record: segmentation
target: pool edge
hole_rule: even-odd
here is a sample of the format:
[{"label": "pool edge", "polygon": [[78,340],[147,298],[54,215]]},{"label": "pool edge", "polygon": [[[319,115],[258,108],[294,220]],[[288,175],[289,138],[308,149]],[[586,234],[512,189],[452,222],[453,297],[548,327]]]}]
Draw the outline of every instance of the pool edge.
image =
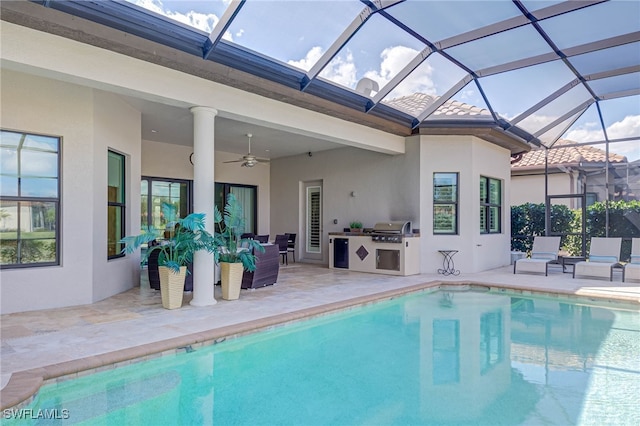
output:
[{"label": "pool edge", "polygon": [[42,385],[58,380],[66,380],[120,366],[186,350],[191,347],[213,344],[227,339],[308,318],[318,316],[412,293],[428,290],[438,290],[444,288],[455,288],[456,290],[479,289],[506,291],[527,295],[556,297],[561,296],[600,302],[627,303],[635,307],[640,305],[640,299],[632,296],[599,294],[581,290],[573,291],[558,289],[552,291],[535,288],[466,280],[464,281],[432,281],[357,297],[253,320],[194,333],[128,348],[31,369],[19,371],[12,374],[7,384],[0,391],[0,410],[18,409],[31,403]]}]

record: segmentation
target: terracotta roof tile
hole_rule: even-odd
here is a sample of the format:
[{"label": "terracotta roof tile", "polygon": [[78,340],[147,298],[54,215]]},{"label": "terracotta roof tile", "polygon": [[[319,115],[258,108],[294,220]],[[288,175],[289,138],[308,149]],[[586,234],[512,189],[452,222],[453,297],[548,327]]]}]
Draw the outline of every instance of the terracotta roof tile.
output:
[{"label": "terracotta roof tile", "polygon": [[[422,93],[417,93],[410,95],[388,100],[381,101],[387,105],[416,117],[417,117],[426,109],[440,98],[440,96],[435,96]],[[433,113],[433,118],[462,117],[460,116],[473,117],[491,117],[489,110],[471,105],[466,103],[449,99]]]},{"label": "terracotta roof tile", "polygon": [[[580,162],[584,164],[595,163],[604,163],[606,158],[606,151],[598,148],[592,145],[586,145],[582,146],[574,146],[563,148],[554,148],[548,150],[548,165],[559,165],[576,164]],[[544,166],[545,162],[544,148],[537,150],[533,150],[523,155],[522,159],[511,165],[513,169],[524,167]],[[612,163],[623,163],[628,161],[625,156],[609,152],[609,161]],[[554,147],[571,144],[575,144],[577,142],[561,139],[554,144]]]}]

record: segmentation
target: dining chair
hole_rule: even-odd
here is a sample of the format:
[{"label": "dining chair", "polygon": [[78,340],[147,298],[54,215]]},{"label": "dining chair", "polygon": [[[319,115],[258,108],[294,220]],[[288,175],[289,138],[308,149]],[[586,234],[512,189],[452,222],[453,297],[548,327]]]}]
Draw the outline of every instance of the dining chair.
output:
[{"label": "dining chair", "polygon": [[296,233],[291,233],[287,234],[289,235],[287,250],[288,253],[292,253],[292,257],[294,262],[295,262],[295,249]]},{"label": "dining chair", "polygon": [[278,234],[280,235],[276,235],[274,244],[275,243],[279,248],[279,253],[282,257],[282,263],[288,265],[288,261],[287,257],[288,251],[288,244],[289,236],[286,234]]}]

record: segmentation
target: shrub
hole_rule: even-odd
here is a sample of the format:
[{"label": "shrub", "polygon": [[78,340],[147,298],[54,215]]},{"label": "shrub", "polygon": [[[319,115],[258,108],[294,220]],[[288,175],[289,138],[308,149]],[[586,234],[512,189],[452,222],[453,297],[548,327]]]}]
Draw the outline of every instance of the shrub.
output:
[{"label": "shrub", "polygon": [[[515,251],[530,252],[533,245],[533,241],[535,236],[545,235],[545,204],[540,204],[527,203],[519,206],[512,206],[511,211],[511,230],[512,240],[511,249]],[[553,205],[550,211],[551,215],[550,220],[550,230],[551,234],[561,234],[565,233],[572,228],[572,223],[574,219],[574,213],[567,207],[563,205]],[[561,243],[562,247],[565,243],[567,236],[563,236]]]},{"label": "shrub", "polygon": [[[629,261],[631,248],[631,238],[640,238],[640,201],[635,200],[631,201],[617,201],[609,202],[609,237],[622,237],[621,261]],[[544,235],[545,205],[528,203],[518,206],[512,206],[511,213],[512,250],[527,252],[531,250],[534,235]],[[578,209],[573,211],[562,205],[554,205],[551,209],[551,234],[564,234],[560,246],[571,255],[582,255],[582,237],[581,233],[582,211]],[[586,251],[590,251],[588,245],[591,237],[601,237],[606,236],[606,202],[598,202],[586,208]]]}]

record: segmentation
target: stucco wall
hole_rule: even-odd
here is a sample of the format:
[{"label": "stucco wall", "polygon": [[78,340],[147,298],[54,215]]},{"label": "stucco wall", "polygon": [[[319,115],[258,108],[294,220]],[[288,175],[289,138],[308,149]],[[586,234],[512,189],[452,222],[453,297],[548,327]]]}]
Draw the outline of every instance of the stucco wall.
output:
[{"label": "stucco wall", "polygon": [[[376,222],[390,220],[410,220],[419,225],[419,197],[417,157],[410,154],[393,156],[352,148],[344,148],[314,153],[311,157],[306,155],[278,159],[271,162],[271,185],[273,189],[271,197],[271,227],[272,235],[288,232],[303,233],[304,201],[300,189],[302,182],[321,181],[323,186],[322,223],[322,262],[328,265],[328,232],[342,231],[352,220],[359,220],[367,227],[373,227]],[[413,144],[414,152],[418,149],[417,144]],[[337,219],[337,225],[332,222]]]},{"label": "stucco wall", "polygon": [[[510,236],[510,218],[508,202],[510,169],[510,156],[509,151],[477,138],[469,136],[422,136],[420,157],[422,166],[422,224],[421,230],[422,240],[422,272],[433,273],[443,266],[443,256],[437,251],[448,249],[460,251],[454,256],[455,267],[463,272],[477,272],[509,264]],[[433,235],[433,174],[437,172],[459,172],[459,235]],[[481,235],[479,221],[479,182],[480,175],[503,180],[503,206],[501,222],[502,230],[501,234]]]},{"label": "stucco wall", "polygon": [[[6,313],[90,303],[119,291],[134,284],[131,280],[121,280],[124,269],[108,265],[106,251],[106,206],[107,202],[106,177],[107,147],[115,147],[122,151],[129,151],[135,134],[139,140],[139,118],[112,98],[88,88],[19,73],[3,69],[1,83],[2,103],[1,124],[3,129],[31,132],[62,137],[61,148],[61,214],[60,219],[61,245],[61,264],[57,266],[2,270],[1,303],[2,314]],[[134,198],[136,193],[127,188],[129,194]],[[110,277],[117,270],[121,272]],[[135,156],[135,152],[126,153]],[[135,207],[130,212],[135,213]]]},{"label": "stucco wall", "polygon": [[[258,234],[270,234],[270,163],[262,163],[251,168],[241,167],[239,163],[223,163],[226,161],[230,161],[239,159],[239,154],[216,151],[214,162],[215,182],[253,185],[257,185],[258,209]],[[193,180],[193,167],[189,161],[189,156],[193,151],[193,147],[142,140],[142,175],[146,176]]]},{"label": "stucco wall", "polygon": [[139,252],[122,258],[107,260],[107,206],[108,151],[113,150],[125,156],[126,235],[131,235],[140,231],[140,154],[141,114],[122,100],[119,96],[96,90],[94,94],[94,153],[93,157],[94,171],[93,185],[94,189],[93,210],[94,223],[93,250],[93,292],[92,301],[97,301],[137,286],[140,282]]},{"label": "stucco wall", "polygon": [[[513,176],[511,180],[510,205],[515,206],[527,203],[545,203],[545,192],[544,175],[520,175],[518,176]],[[564,173],[555,173],[548,176],[548,191],[549,195],[563,195],[576,193],[576,179],[572,179],[570,174]],[[566,205],[573,208],[571,200],[554,199],[554,204]]]}]

